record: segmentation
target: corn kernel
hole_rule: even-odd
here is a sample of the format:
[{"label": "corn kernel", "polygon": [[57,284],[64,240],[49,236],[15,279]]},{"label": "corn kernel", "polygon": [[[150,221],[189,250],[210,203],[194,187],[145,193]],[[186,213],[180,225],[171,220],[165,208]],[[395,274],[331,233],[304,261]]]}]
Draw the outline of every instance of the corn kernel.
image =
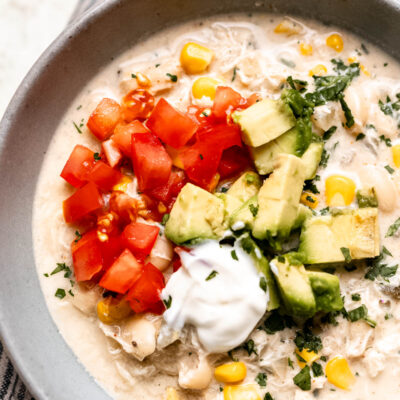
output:
[{"label": "corn kernel", "polygon": [[310,44],[302,43],[299,46],[299,50],[302,55],[307,56],[312,55],[313,51],[313,47]]},{"label": "corn kernel", "polygon": [[174,388],[170,387],[169,386],[166,390],[166,400],[180,400],[180,398],[177,392]]},{"label": "corn kernel", "polygon": [[180,56],[180,61],[181,65],[186,72],[190,74],[194,74],[204,72],[208,67],[212,60],[213,56],[213,52],[209,49],[196,43],[190,42],[183,47]]},{"label": "corn kernel", "polygon": [[205,96],[206,97],[211,98],[209,99],[214,100],[217,86],[221,83],[219,80],[213,78],[207,77],[203,77],[196,79],[197,80],[193,83],[192,90],[193,95],[196,99],[200,99]]},{"label": "corn kernel", "polygon": [[338,34],[332,34],[326,38],[326,45],[330,47],[336,51],[336,52],[340,52],[343,50],[343,46],[344,46],[342,37]]},{"label": "corn kernel", "polygon": [[97,305],[97,313],[98,317],[103,323],[108,324],[112,324],[127,317],[131,314],[131,309],[128,302],[124,300],[119,300],[111,298],[113,297],[109,297],[100,301]]},{"label": "corn kernel", "polygon": [[139,86],[143,88],[149,88],[151,85],[151,81],[145,74],[138,72],[136,75],[136,79]]},{"label": "corn kernel", "polygon": [[236,383],[243,380],[246,376],[247,372],[246,365],[242,362],[231,362],[218,366],[215,370],[214,374],[217,381],[225,383]]},{"label": "corn kernel", "polygon": [[318,203],[318,198],[313,194],[309,192],[303,192],[301,196],[301,203],[313,209],[314,209],[317,207]]},{"label": "corn kernel", "polygon": [[258,393],[255,385],[226,385],[223,392],[224,394],[224,400],[262,400]]},{"label": "corn kernel", "polygon": [[330,383],[340,388],[345,390],[349,390],[352,385],[355,381],[355,377],[352,372],[350,368],[346,359],[341,356],[338,356],[328,361],[325,372],[328,380]]},{"label": "corn kernel", "polygon": [[131,177],[127,176],[124,175],[118,184],[114,185],[113,188],[114,191],[120,191],[125,192],[128,190],[128,186],[133,180]]},{"label": "corn kernel", "polygon": [[[361,71],[367,76],[371,76],[370,72],[369,72],[363,64],[360,64],[359,66]],[[358,62],[358,61],[357,57],[353,56],[348,58],[348,62],[351,63]]]},{"label": "corn kernel", "polygon": [[166,145],[166,150],[170,157],[171,157],[172,163],[175,167],[182,169],[184,169],[184,165],[182,160],[180,156],[181,153],[184,148],[178,150],[168,145]]},{"label": "corn kernel", "polygon": [[319,64],[309,71],[309,76],[322,76],[326,74],[327,73],[327,69],[323,64]]},{"label": "corn kernel", "polygon": [[157,208],[159,213],[162,214],[166,213],[167,209],[167,208],[164,204],[163,202],[159,202]]},{"label": "corn kernel", "polygon": [[297,24],[296,24],[292,21],[288,20],[284,20],[275,27],[274,32],[274,33],[281,34],[285,34],[289,36],[292,35],[299,34],[301,31],[301,26]]},{"label": "corn kernel", "polygon": [[392,149],[392,153],[393,161],[394,165],[398,168],[400,168],[400,144],[396,144],[398,145],[394,145],[391,149]]},{"label": "corn kernel", "polygon": [[320,357],[318,353],[316,353],[313,351],[309,351],[308,349],[304,348],[303,349],[301,352],[297,349],[296,348],[296,352],[305,362],[298,360],[300,359],[297,360],[300,367],[300,368],[304,368],[308,363],[308,365],[312,363]]},{"label": "corn kernel", "polygon": [[339,175],[332,175],[326,179],[325,184],[325,190],[326,202],[328,206],[347,206],[351,204],[354,198],[356,186],[353,180],[347,177]]}]

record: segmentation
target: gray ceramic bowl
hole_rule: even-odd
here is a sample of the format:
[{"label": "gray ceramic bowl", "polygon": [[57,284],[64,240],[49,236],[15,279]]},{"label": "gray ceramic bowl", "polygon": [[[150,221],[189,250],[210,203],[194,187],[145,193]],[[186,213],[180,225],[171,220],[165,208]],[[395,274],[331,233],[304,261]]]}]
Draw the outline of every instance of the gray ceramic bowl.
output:
[{"label": "gray ceramic bowl", "polygon": [[109,398],[76,360],[73,354],[59,334],[48,313],[36,274],[33,255],[31,222],[33,198],[38,174],[50,140],[63,114],[85,83],[112,59],[144,37],[165,27],[193,18],[229,12],[275,12],[304,16],[346,28],[375,43],[396,57],[400,59],[400,17],[399,2],[371,0],[204,0],[110,0],[92,10],[67,29],[42,56],[32,69],[16,93],[0,125],[0,241],[1,245],[0,264],[0,335],[15,365],[34,396],[39,400],[100,400]]}]

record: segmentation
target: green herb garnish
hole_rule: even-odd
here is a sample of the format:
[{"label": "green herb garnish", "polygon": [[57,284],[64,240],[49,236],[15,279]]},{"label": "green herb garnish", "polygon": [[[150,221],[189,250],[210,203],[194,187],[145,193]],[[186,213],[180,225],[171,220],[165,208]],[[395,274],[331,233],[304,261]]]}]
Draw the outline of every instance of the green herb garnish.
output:
[{"label": "green herb garnish", "polygon": [[261,373],[258,373],[255,379],[255,380],[259,385],[261,387],[265,387],[267,383],[267,375],[265,373],[259,372]]},{"label": "green herb garnish", "polygon": [[59,297],[57,298],[62,299],[66,296],[66,293],[64,289],[59,288],[56,290],[55,297]]},{"label": "green herb garnish", "polygon": [[395,171],[393,168],[388,165],[384,166],[384,168],[391,174],[393,174]]},{"label": "green herb garnish", "polygon": [[304,391],[307,391],[311,389],[311,378],[310,369],[308,365],[306,365],[293,379],[294,384]]},{"label": "green herb garnish", "polygon": [[94,160],[97,161],[101,160],[101,157],[97,151],[95,154],[94,152]]},{"label": "green herb garnish", "polygon": [[170,294],[168,297],[168,299],[164,299],[163,302],[167,310],[168,309],[170,308],[172,303],[172,298]]},{"label": "green herb garnish", "polygon": [[169,74],[171,73],[166,73],[166,74],[170,79],[172,82],[177,82],[178,80],[178,79],[177,75]]},{"label": "green herb garnish", "polygon": [[82,134],[82,131],[78,125],[73,121],[73,124],[75,128],[79,134]]},{"label": "green herb garnish", "polygon": [[167,213],[163,215],[161,223],[164,227],[168,221],[170,217],[170,215],[171,214]]},{"label": "green herb garnish", "polygon": [[400,218],[399,218],[391,225],[390,225],[386,234],[385,237],[389,237],[393,236],[397,232],[400,227]]},{"label": "green herb garnish", "polygon": [[259,209],[259,206],[254,206],[253,204],[249,204],[249,207],[250,211],[254,217],[256,217]]},{"label": "green herb garnish", "polygon": [[322,364],[316,363],[318,362],[313,362],[311,367],[314,377],[316,377],[323,376],[324,374],[323,369],[321,365]]},{"label": "green herb garnish", "polygon": [[218,273],[217,271],[213,270],[207,277],[205,280],[208,281],[216,277]]},{"label": "green herb garnish", "polygon": [[344,247],[340,248],[340,249],[345,259],[346,264],[347,263],[350,263],[352,260],[350,252],[351,251],[347,248]]},{"label": "green herb garnish", "polygon": [[261,277],[260,280],[259,285],[261,289],[265,292],[267,292],[267,282],[265,277]]}]

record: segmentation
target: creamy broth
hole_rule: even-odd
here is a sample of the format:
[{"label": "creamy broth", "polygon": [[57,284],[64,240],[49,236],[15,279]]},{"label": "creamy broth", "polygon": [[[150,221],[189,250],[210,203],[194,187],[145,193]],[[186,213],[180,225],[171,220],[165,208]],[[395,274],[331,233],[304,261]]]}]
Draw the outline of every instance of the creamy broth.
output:
[{"label": "creamy broth", "polygon": [[[374,186],[378,196],[381,243],[394,255],[386,261],[392,266],[400,261],[399,236],[385,237],[388,227],[400,216],[399,197],[400,174],[397,168],[391,175],[384,166],[393,164],[391,150],[380,136],[390,139],[393,145],[399,142],[397,120],[380,112],[378,101],[396,97],[400,90],[400,68],[394,60],[364,40],[342,31],[344,49],[340,54],[325,45],[326,37],[337,30],[309,21],[296,21],[298,33],[290,36],[275,34],[274,29],[283,17],[264,15],[235,15],[193,22],[164,31],[139,44],[115,60],[88,83],[66,113],[51,142],[44,161],[37,188],[34,207],[33,232],[37,270],[49,310],[61,334],[88,371],[112,397],[119,400],[164,398],[166,386],[178,387],[178,376],[182,387],[190,387],[182,370],[199,370],[211,382],[207,390],[188,390],[179,392],[182,399],[223,399],[219,383],[212,379],[213,366],[229,359],[226,354],[206,356],[191,329],[181,332],[181,343],[168,338],[157,342],[157,351],[142,362],[124,351],[123,338],[117,343],[113,328],[100,323],[96,317],[95,308],[99,293],[85,292],[60,274],[45,277],[60,263],[72,264],[69,244],[74,240],[76,227],[65,225],[62,212],[62,201],[73,193],[73,189],[58,176],[75,144],[83,144],[95,151],[100,151],[100,145],[85,126],[88,117],[101,99],[107,97],[118,100],[136,85],[130,74],[143,71],[156,83],[154,91],[182,111],[191,103],[209,106],[213,103],[205,98],[200,100],[192,99],[190,86],[199,75],[186,75],[179,67],[179,52],[187,41],[196,41],[214,50],[215,58],[205,76],[215,77],[247,97],[256,91],[264,97],[279,98],[282,84],[288,76],[313,82],[308,72],[321,63],[333,74],[331,58],[356,59],[363,66],[360,75],[344,93],[355,118],[355,125],[350,132],[342,126],[343,115],[338,102],[331,102],[316,109],[314,116],[314,132],[324,132],[334,125],[338,128],[324,146],[331,152],[327,166],[318,171],[321,180],[315,182],[320,192],[318,210],[325,208],[324,183],[326,178],[337,173],[350,177],[358,186]],[[322,354],[330,358],[339,355],[345,356],[357,378],[352,391],[342,391],[328,382],[325,376],[313,378],[311,392],[303,392],[293,384],[293,378],[299,371],[294,353],[294,330],[288,329],[269,335],[255,328],[249,337],[254,341],[258,354],[249,355],[241,349],[235,353],[247,366],[248,372],[244,383],[254,383],[256,375],[261,371],[268,373],[267,386],[259,388],[262,395],[268,391],[276,399],[351,399],[395,399],[400,394],[400,310],[399,301],[381,291],[378,281],[364,279],[365,269],[360,267],[355,271],[338,270],[346,309],[353,309],[364,303],[368,308],[369,316],[378,323],[375,329],[360,321],[352,323],[339,317],[337,326],[326,324],[319,333],[323,343]],[[312,55],[306,56],[299,53],[299,43],[310,43],[314,49]],[[162,317],[147,317],[158,329],[164,330]],[[61,300],[53,295],[58,288],[65,288],[67,296]],[[172,83],[165,73],[178,75],[178,82]],[[392,287],[400,284],[396,275],[389,280]],[[361,294],[361,301],[350,300],[353,293]],[[355,140],[359,132],[366,134],[363,140]],[[293,361],[294,370],[288,364],[288,357]],[[150,328],[146,335],[157,335]],[[135,194],[135,187],[130,187],[130,193]],[[168,268],[166,276],[173,272]],[[73,123],[83,132],[78,132]]]}]

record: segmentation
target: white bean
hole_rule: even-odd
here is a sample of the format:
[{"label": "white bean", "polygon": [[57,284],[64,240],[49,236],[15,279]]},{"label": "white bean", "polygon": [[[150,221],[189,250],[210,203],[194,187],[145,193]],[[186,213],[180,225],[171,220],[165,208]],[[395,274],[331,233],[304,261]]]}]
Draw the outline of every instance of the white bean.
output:
[{"label": "white bean", "polygon": [[207,358],[204,354],[198,354],[198,360],[197,365],[192,365],[193,355],[189,357],[184,359],[180,362],[178,383],[182,388],[187,389],[200,390],[204,389],[208,387],[211,381],[212,377],[212,370]]}]

